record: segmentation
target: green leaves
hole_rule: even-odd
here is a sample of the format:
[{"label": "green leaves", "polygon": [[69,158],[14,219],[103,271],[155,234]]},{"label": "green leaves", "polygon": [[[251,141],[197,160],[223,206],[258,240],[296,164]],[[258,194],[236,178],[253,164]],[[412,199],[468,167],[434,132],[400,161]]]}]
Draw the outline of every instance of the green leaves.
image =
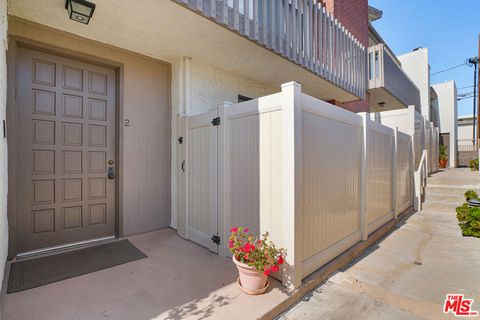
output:
[{"label": "green leaves", "polygon": [[263,272],[268,275],[271,272],[278,271],[278,265],[283,263],[286,253],[285,249],[278,249],[273,242],[268,240],[269,234],[268,232],[262,235],[262,239],[258,239],[249,232],[249,228],[232,227],[228,245],[230,250],[237,260],[250,266],[256,268],[259,272]]},{"label": "green leaves", "polygon": [[473,171],[479,171],[479,159],[477,158],[478,159],[471,160],[470,163],[470,170]]},{"label": "green leaves", "polygon": [[461,228],[463,236],[467,236],[480,237],[480,207],[469,207],[467,203],[465,203],[461,206],[456,208],[457,216],[459,223],[459,227]]},{"label": "green leaves", "polygon": [[466,201],[468,201],[472,199],[474,199],[478,200],[479,198],[477,192],[476,192],[473,190],[467,190],[464,195],[466,199]]}]

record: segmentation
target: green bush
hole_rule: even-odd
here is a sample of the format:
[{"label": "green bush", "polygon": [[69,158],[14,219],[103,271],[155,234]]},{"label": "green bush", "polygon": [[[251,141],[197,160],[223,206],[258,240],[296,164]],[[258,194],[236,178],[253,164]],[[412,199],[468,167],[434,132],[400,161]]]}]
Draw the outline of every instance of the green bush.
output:
[{"label": "green bush", "polygon": [[464,195],[466,199],[466,201],[468,201],[472,199],[474,199],[478,200],[479,198],[477,192],[476,192],[473,190],[467,190]]},{"label": "green bush", "polygon": [[446,160],[448,159],[447,154],[447,148],[446,146],[441,144],[440,146],[439,144],[439,160]]},{"label": "green bush", "polygon": [[468,208],[468,205],[465,209],[463,205],[462,207],[457,207],[457,213],[457,217],[459,221],[459,225],[462,231],[462,236],[467,236],[480,237],[480,208],[478,207]]},{"label": "green bush", "polygon": [[[480,237],[480,207],[469,207],[468,203],[464,203],[463,205],[456,208],[456,216],[459,223],[459,227],[461,228],[463,236],[467,236]],[[473,190],[467,190],[464,195],[467,202],[472,199],[479,199],[478,193]]]},{"label": "green bush", "polygon": [[471,160],[470,163],[470,170],[473,171],[479,171],[479,159],[477,158],[478,159]]},{"label": "green bush", "polygon": [[470,209],[467,203],[464,203],[463,205],[456,208],[457,215],[456,215],[459,222],[462,223],[466,221],[466,216]]}]

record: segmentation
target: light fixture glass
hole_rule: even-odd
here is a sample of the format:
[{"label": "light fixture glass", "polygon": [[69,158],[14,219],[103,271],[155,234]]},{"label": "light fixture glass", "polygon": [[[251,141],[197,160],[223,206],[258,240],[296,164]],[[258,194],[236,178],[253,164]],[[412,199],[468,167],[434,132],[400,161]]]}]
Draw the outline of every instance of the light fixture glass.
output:
[{"label": "light fixture glass", "polygon": [[92,16],[95,9],[95,4],[85,0],[65,0],[65,7],[68,13],[70,19],[84,24],[88,24]]}]

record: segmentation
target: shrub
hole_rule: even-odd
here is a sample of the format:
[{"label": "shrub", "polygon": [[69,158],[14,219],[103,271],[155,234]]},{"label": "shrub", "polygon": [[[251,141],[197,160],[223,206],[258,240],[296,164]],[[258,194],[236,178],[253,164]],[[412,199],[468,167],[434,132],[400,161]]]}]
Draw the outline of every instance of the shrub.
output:
[{"label": "shrub", "polygon": [[466,218],[466,214],[468,213],[470,209],[467,203],[464,203],[463,205],[456,208],[457,215],[456,215],[459,222],[461,223],[465,222]]},{"label": "shrub", "polygon": [[237,260],[250,266],[251,267],[255,267],[259,272],[263,272],[266,276],[271,272],[275,272],[279,270],[279,265],[283,264],[286,253],[284,249],[280,249],[276,248],[272,241],[268,241],[268,232],[263,235],[262,239],[258,239],[251,234],[248,233],[250,229],[241,227],[235,227],[231,229],[229,245],[230,250]]},{"label": "shrub", "polygon": [[470,163],[470,170],[473,171],[479,171],[479,159],[477,158],[478,159],[471,160]]},{"label": "shrub", "polygon": [[464,206],[456,208],[462,208],[459,212],[457,209],[457,217],[459,221],[459,225],[462,231],[462,236],[467,236],[480,237],[480,208],[476,207],[470,208],[464,209]]},{"label": "shrub", "polygon": [[447,154],[447,148],[446,146],[441,144],[440,146],[439,144],[439,160],[446,160],[448,159]]},{"label": "shrub", "polygon": [[466,201],[468,201],[472,199],[476,199],[477,201],[479,198],[477,192],[476,192],[472,190],[467,190],[464,195],[466,199]]},{"label": "shrub", "polygon": [[[464,203],[463,205],[456,208],[456,216],[459,223],[459,227],[461,228],[463,236],[467,236],[480,237],[480,207],[469,207],[468,203]],[[464,195],[467,201],[474,199],[479,199],[478,193],[473,190],[467,190]]]}]

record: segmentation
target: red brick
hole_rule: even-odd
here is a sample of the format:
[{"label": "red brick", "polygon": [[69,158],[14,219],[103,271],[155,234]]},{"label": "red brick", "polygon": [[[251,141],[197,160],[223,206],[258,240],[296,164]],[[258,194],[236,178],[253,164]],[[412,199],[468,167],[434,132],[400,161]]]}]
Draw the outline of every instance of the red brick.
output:
[{"label": "red brick", "polygon": [[[334,15],[365,47],[368,47],[368,0],[320,0],[328,11]],[[369,100],[366,92],[366,99],[343,104],[337,104],[338,106],[353,112],[369,112]]]}]

